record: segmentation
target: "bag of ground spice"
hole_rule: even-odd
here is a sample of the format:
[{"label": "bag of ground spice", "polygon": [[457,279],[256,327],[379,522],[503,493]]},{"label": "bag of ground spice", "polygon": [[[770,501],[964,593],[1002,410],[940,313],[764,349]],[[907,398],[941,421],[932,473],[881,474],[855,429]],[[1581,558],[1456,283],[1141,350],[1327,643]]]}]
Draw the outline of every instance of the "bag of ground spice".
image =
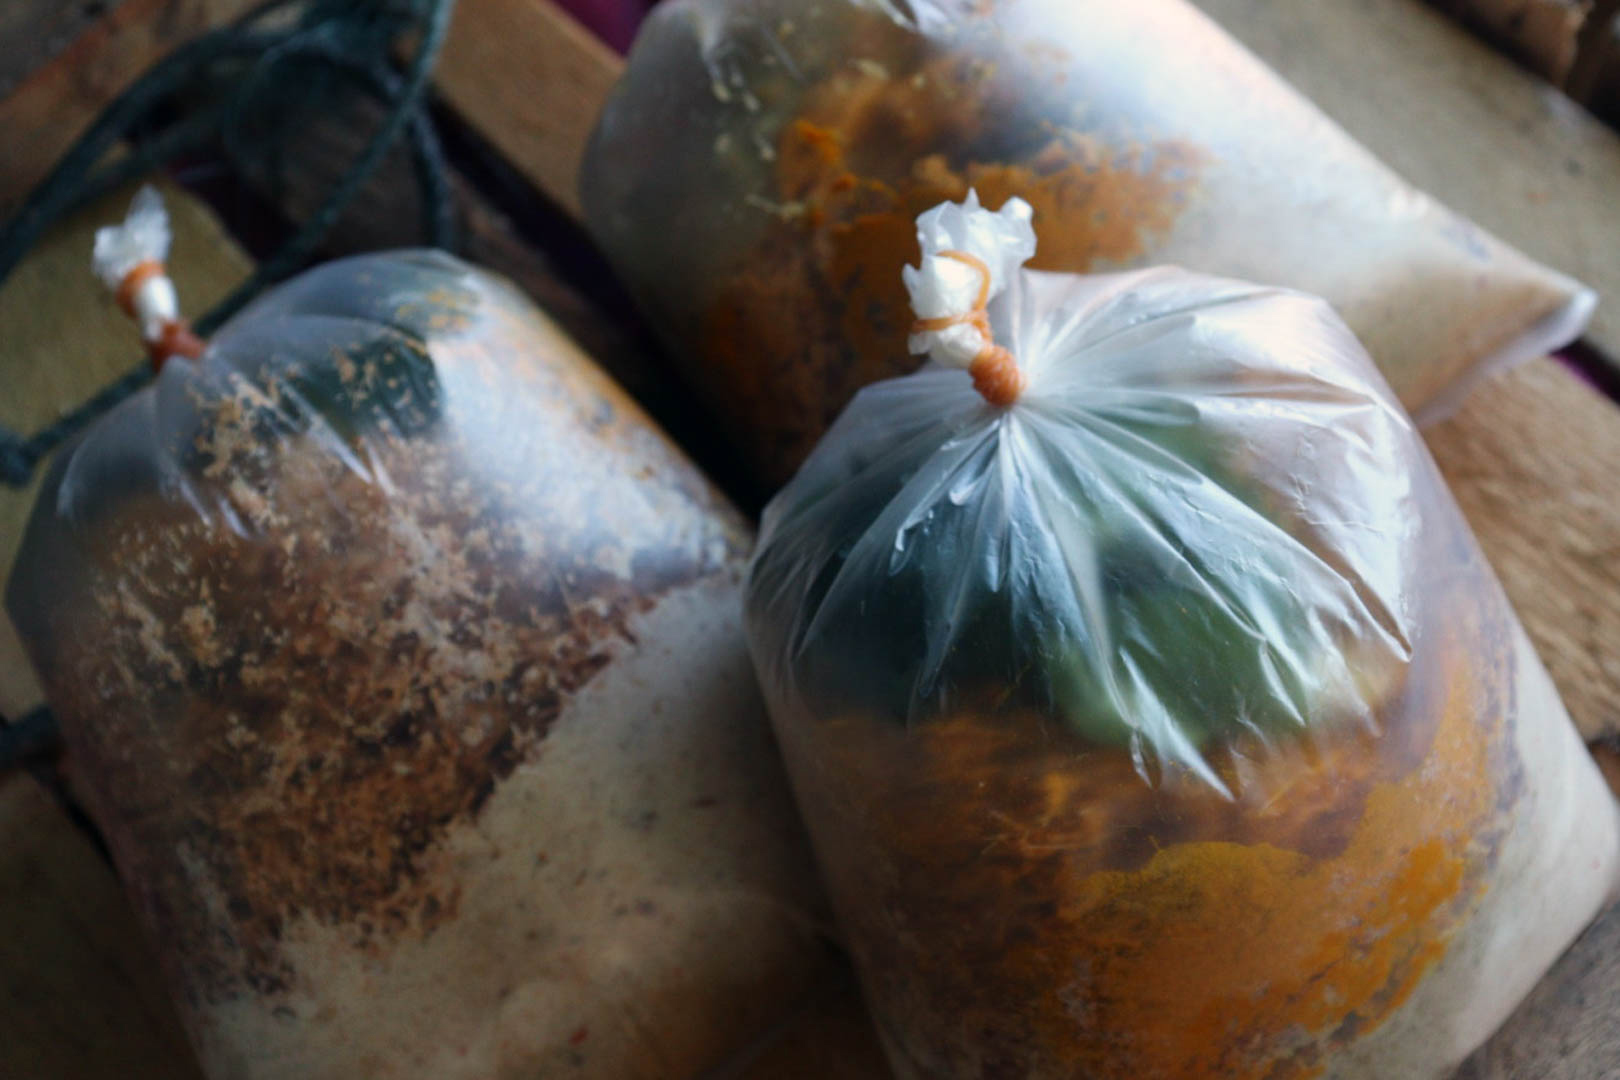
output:
[{"label": "bag of ground spice", "polygon": [[1413,427],[1353,336],[1326,304],[1307,295],[1165,269],[1083,277],[1017,269],[1037,252],[1029,205],[1014,199],[992,214],[970,197],[919,219],[920,267],[907,269],[911,349],[933,359],[922,371],[863,389],[767,513],[745,593],[749,642],[813,845],[891,1061],[902,1078],[1219,1077],[1228,1080],[1443,1078],[1486,1038],[1607,899],[1620,868],[1617,809]]},{"label": "bag of ground spice", "polygon": [[164,363],[154,383],[104,416],[54,462],[24,541],[6,598],[63,728],[78,784],[158,947],[206,1072],[218,1078],[688,1078],[717,1065],[795,1008],[824,965],[818,888],[747,658],[739,612],[745,526],[648,420],[549,320],[504,282],[438,252],[398,252],[326,264],[273,291],[201,344],[184,331],[162,265],[161,209],[143,200],[125,230],[107,232],[97,257]]},{"label": "bag of ground spice", "polygon": [[1407,185],[1184,0],[824,0],[669,0],[649,17],[591,142],[581,181],[589,226],[767,485],[784,482],[859,386],[912,369],[904,341],[909,312],[898,271],[918,256],[911,222],[921,210],[975,188],[992,206],[1018,195],[1036,207],[1044,233],[1036,268],[1080,272],[1163,264],[1309,291],[1330,300],[1365,344],[1404,404],[1422,419],[1445,411],[1479,375],[1568,343],[1585,325],[1594,297],[1574,281],[1541,267]]}]

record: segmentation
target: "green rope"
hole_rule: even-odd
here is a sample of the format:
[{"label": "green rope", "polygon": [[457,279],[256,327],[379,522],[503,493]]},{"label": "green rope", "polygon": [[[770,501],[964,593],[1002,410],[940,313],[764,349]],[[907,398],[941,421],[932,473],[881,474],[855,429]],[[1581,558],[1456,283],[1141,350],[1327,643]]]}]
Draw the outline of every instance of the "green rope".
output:
[{"label": "green rope", "polygon": [[[5,279],[49,227],[76,208],[216,140],[229,148],[245,118],[275,93],[278,70],[294,63],[319,65],[359,85],[387,108],[382,124],[296,232],[231,293],[196,320],[196,330],[205,337],[272,284],[296,271],[308,260],[396,143],[406,138],[422,200],[424,234],[435,247],[454,246],[454,214],[443,153],[425,101],[427,85],[447,32],[456,0],[270,0],[231,25],[212,31],[171,52],[110,103],[0,231],[0,282]],[[0,426],[0,482],[18,489],[27,485],[41,460],[150,380],[150,365],[144,361],[45,427],[25,437]],[[10,726],[0,717],[0,770],[55,746],[54,720],[40,708]],[[402,75],[391,64],[393,45],[408,33],[420,34],[415,52]],[[209,103],[166,125],[155,124],[162,111],[187,96]],[[107,154],[121,141],[134,141],[130,153],[103,165]]]},{"label": "green rope", "polygon": [[[263,24],[300,6],[299,0],[271,0],[232,25],[204,34],[163,59],[112,102],[30,195],[0,233],[0,282],[7,276],[51,225],[78,207],[214,139],[228,139],[232,124],[262,88],[273,84],[275,68],[292,60],[316,60],[361,82],[389,107],[384,121],[352,165],[298,231],[245,281],[195,322],[200,334],[210,333],[264,289],[303,266],[402,134],[407,135],[422,196],[428,242],[446,247],[454,245],[453,215],[442,152],[424,103],[425,87],[448,28],[455,0],[420,0],[391,4],[368,0],[303,0],[303,16],[278,29],[264,29]],[[38,463],[90,422],[144,384],[148,368],[144,363],[27,438],[0,427],[0,481],[12,487],[27,486]],[[183,91],[204,86],[246,61],[253,65],[219,101],[137,144],[129,155],[97,169],[108,152]],[[391,44],[410,31],[420,31],[420,42],[403,79],[389,69]]]},{"label": "green rope", "polygon": [[339,218],[344,208],[380,165],[389,149],[412,120],[449,26],[454,0],[439,0],[431,10],[424,37],[399,92],[396,105],[349,171],[342,178],[301,228],[273,257],[261,264],[250,277],[195,323],[197,332],[205,337],[266,287],[300,267]]}]

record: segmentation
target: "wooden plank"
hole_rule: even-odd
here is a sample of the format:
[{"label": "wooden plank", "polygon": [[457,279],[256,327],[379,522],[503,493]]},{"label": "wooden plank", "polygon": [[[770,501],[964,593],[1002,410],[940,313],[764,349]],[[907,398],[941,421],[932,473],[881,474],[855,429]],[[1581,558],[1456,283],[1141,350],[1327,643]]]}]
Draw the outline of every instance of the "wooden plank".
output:
[{"label": "wooden plank", "polygon": [[1523,251],[1590,284],[1602,298],[1588,338],[1613,360],[1620,361],[1620,217],[1615,208],[1620,189],[1620,137],[1546,84],[1495,53],[1439,13],[1414,0],[1359,0],[1355,3],[1301,3],[1296,0],[1192,0],[1397,171]]},{"label": "wooden plank", "polygon": [[52,58],[115,4],[87,2],[63,3],[59,0],[10,0],[0,6],[0,95],[7,93],[25,76]]},{"label": "wooden plank", "polygon": [[5,136],[4,166],[0,170],[0,213],[9,210],[41,178],[107,102],[173,47],[252,8],[255,0],[125,0],[91,26],[47,64],[25,79],[0,104],[0,130]]},{"label": "wooden plank", "polygon": [[623,66],[618,56],[569,16],[547,0],[461,0],[436,76],[437,86],[446,100],[530,178],[537,188],[577,219],[580,213],[576,181],[586,141],[600,108]]},{"label": "wooden plank", "polygon": [[[0,213],[48,171],[64,148],[125,85],[175,46],[252,8],[257,0],[120,0],[56,56],[0,101],[0,130],[7,133],[6,157],[0,172]],[[519,16],[521,44],[534,38],[551,44],[548,52],[515,57],[504,51],[485,58],[484,0],[471,0],[458,10],[473,9],[473,27],[464,29],[465,16],[459,14],[443,64],[474,79],[493,74],[504,78],[474,82],[479,94],[513,91],[528,101],[544,100],[555,124],[520,125],[532,131],[532,141],[522,142],[540,161],[557,162],[572,155],[573,164],[555,167],[557,199],[574,214],[573,175],[599,100],[617,76],[619,59],[586,31],[549,4],[533,4]],[[583,314],[586,303],[533,248],[519,239],[509,223],[458,179],[454,196],[466,230],[467,256],[511,276],[634,391],[643,377],[634,365],[646,352],[625,327]],[[398,155],[353,204],[328,248],[339,252],[420,242],[415,205],[401,194],[402,155]],[[284,201],[289,213],[307,212],[338,173],[349,165],[377,115],[363,107],[302,132],[302,161]],[[0,16],[0,28],[53,19],[65,27],[63,7],[28,0]],[[119,316],[107,306],[94,324],[120,332]],[[221,293],[199,296],[192,310],[200,310]],[[0,543],[0,569],[9,564],[10,551]],[[506,66],[497,71],[478,71],[488,61]],[[9,412],[0,407],[0,422],[13,423]],[[540,82],[529,77],[530,68],[539,69]],[[69,264],[64,271],[76,278],[78,268]],[[552,108],[573,100],[578,108]],[[0,694],[0,712],[9,706]]]},{"label": "wooden plank", "polygon": [[1590,7],[1590,0],[1429,0],[1434,5],[1523,63],[1529,70],[1556,85],[1563,85],[1576,57],[1579,34]]},{"label": "wooden plank", "polygon": [[1581,729],[1590,739],[1605,730],[1620,730],[1620,656],[1613,647],[1620,638],[1620,478],[1614,466],[1620,459],[1620,410],[1552,360],[1543,359],[1481,386],[1454,418],[1426,432],[1434,455]]},{"label": "wooden plank", "polygon": [[16,773],[0,776],[0,1075],[30,1080],[188,1080],[200,1075],[160,981],[155,964],[113,872],[93,846],[31,777]]},{"label": "wooden plank", "polygon": [[1455,1080],[1613,1080],[1620,1072],[1620,1003],[1616,999],[1616,988],[1620,986],[1620,906],[1610,907],[1563,956],[1497,1034],[1465,1064]]}]

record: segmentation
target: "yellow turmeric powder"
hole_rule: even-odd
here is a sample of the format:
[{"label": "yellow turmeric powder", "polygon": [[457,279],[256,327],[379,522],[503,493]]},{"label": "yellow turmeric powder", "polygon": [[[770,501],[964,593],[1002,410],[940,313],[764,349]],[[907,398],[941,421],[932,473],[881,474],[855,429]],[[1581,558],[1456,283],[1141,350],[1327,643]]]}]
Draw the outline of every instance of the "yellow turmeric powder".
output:
[{"label": "yellow turmeric powder", "polygon": [[1317,1075],[1325,1058],[1386,1020],[1441,957],[1483,890],[1518,782],[1504,714],[1479,715],[1478,701],[1503,698],[1486,684],[1513,661],[1503,633],[1477,622],[1452,628],[1434,701],[1405,687],[1383,705],[1378,734],[1351,726],[1293,747],[1237,745],[1223,768],[1235,800],[1199,782],[1155,788],[1145,785],[1129,755],[1065,736],[1044,718],[965,713],[909,729],[861,715],[778,724],[797,790],[859,966],[902,1075],[998,1076],[997,1063],[1045,1076],[1300,1080]]},{"label": "yellow turmeric powder", "polygon": [[[784,482],[860,386],[914,370],[919,361],[905,349],[911,313],[899,270],[918,261],[915,216],[939,202],[961,199],[971,187],[993,208],[1018,195],[1032,204],[1043,240],[1034,268],[1080,272],[1117,265],[1143,253],[1148,240],[1166,234],[1195,188],[1206,152],[1181,140],[1112,147],[1077,130],[1056,126],[1035,110],[1003,111],[1009,107],[994,68],[949,58],[926,61],[912,74],[849,66],[809,96],[799,117],[782,127],[773,176],[780,213],[743,269],[720,286],[702,321],[705,387],[742,443],[757,448],[756,466],[767,484]],[[1018,148],[1004,157],[995,156],[998,147]]]}]

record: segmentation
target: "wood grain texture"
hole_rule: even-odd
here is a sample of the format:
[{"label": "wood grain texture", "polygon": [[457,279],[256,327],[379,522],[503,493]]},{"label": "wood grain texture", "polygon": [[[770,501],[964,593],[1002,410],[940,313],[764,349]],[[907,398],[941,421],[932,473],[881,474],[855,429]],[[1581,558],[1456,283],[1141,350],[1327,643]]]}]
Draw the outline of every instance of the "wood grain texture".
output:
[{"label": "wood grain texture", "polygon": [[1578,106],[1418,0],[1364,0],[1324,3],[1289,0],[1192,0],[1399,173],[1528,254],[1593,286],[1601,300],[1588,337],[1611,359],[1620,363],[1620,136]]},{"label": "wood grain texture", "polygon": [[122,0],[9,0],[0,5],[0,95],[7,93],[25,76],[52,58],[89,26]]},{"label": "wood grain texture", "polygon": [[577,219],[580,213],[577,184],[580,163],[590,130],[623,64],[618,56],[549,0],[461,0],[435,79],[442,96],[533,182],[538,189]]},{"label": "wood grain texture", "polygon": [[0,775],[0,1005],[0,1075],[25,1080],[192,1080],[200,1075],[161,983],[153,960],[112,870],[39,785],[24,774]]},{"label": "wood grain texture", "polygon": [[1620,499],[1620,410],[1551,359],[1542,359],[1483,385],[1452,419],[1425,432],[1434,455],[1584,735],[1590,739],[1601,732],[1620,729]]},{"label": "wood grain texture", "polygon": [[1616,999],[1616,987],[1620,987],[1620,905],[1604,913],[1570,948],[1497,1034],[1463,1066],[1455,1080],[1613,1080],[1620,1072],[1620,1003]]},{"label": "wood grain texture", "polygon": [[123,0],[44,65],[21,82],[0,103],[0,132],[4,132],[4,158],[0,165],[0,213],[9,210],[39,181],[106,103],[173,47],[250,9],[255,0]]}]

